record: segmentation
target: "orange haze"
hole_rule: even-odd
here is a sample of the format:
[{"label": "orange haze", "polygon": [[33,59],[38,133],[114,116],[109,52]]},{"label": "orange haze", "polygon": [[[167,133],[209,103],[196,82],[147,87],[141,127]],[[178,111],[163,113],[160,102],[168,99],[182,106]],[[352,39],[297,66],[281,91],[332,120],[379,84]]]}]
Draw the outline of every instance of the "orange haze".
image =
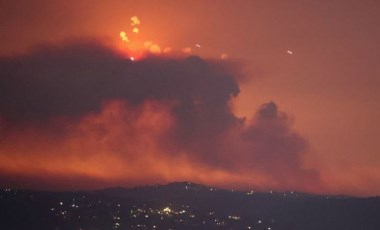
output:
[{"label": "orange haze", "polygon": [[[380,135],[380,94],[379,41],[380,1],[372,0],[357,1],[349,0],[322,1],[282,0],[243,0],[229,1],[223,0],[185,1],[165,0],[160,1],[102,0],[53,1],[43,0],[13,0],[0,2],[0,56],[7,57],[29,53],[31,47],[60,42],[72,39],[93,38],[128,55],[127,47],[131,53],[130,60],[139,60],[143,55],[142,50],[149,50],[153,54],[177,55],[176,52],[217,59],[239,60],[242,64],[241,72],[246,76],[240,83],[240,94],[230,102],[234,114],[239,117],[252,117],[262,104],[271,101],[276,102],[283,111],[287,112],[294,125],[294,129],[310,143],[310,151],[303,156],[303,166],[317,170],[324,185],[318,188],[298,185],[302,189],[312,192],[340,193],[356,195],[380,195],[380,145],[378,140]],[[245,188],[252,187],[287,189],[254,171],[238,172],[212,167],[181,155],[171,156],[156,148],[156,135],[170,127],[174,121],[166,111],[170,104],[157,106],[157,102],[151,101],[137,107],[118,101],[106,101],[100,113],[87,115],[74,122],[67,120],[72,118],[55,118],[49,127],[55,126],[67,132],[58,135],[41,124],[36,124],[15,130],[5,137],[1,136],[2,126],[0,128],[0,186],[7,186],[52,188],[52,184],[58,188],[97,187],[169,182],[175,180],[185,180],[228,187]],[[142,117],[133,124],[124,124],[119,120],[137,114]],[[129,132],[144,130],[144,134],[132,140]]]}]

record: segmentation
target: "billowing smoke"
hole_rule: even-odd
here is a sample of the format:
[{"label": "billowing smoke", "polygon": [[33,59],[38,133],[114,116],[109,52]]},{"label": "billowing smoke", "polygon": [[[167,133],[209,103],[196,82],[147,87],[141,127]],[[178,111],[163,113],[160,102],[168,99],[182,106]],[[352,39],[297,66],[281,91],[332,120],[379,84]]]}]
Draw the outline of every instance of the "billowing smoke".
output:
[{"label": "billowing smoke", "polygon": [[209,184],[270,187],[282,189],[295,188],[306,190],[320,186],[317,171],[304,168],[302,159],[308,148],[307,141],[290,129],[291,123],[284,113],[279,112],[276,104],[272,102],[263,105],[252,119],[243,119],[235,116],[230,107],[231,100],[239,94],[239,69],[227,61],[209,61],[193,56],[186,58],[151,57],[134,62],[113,51],[94,42],[78,42],[61,46],[41,47],[26,55],[0,59],[0,157],[1,175],[15,174],[22,181],[22,174],[39,174],[48,171],[58,178],[75,175],[79,178],[88,177],[123,185],[128,184],[151,183],[175,180],[191,180]]}]

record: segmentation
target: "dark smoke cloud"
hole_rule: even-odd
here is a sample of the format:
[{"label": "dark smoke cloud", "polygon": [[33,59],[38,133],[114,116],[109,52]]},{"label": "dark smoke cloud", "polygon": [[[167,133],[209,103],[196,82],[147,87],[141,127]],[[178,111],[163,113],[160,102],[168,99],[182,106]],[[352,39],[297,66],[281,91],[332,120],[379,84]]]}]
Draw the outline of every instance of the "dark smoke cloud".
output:
[{"label": "dark smoke cloud", "polygon": [[238,80],[239,70],[225,62],[206,61],[198,57],[176,59],[152,57],[136,62],[131,62],[113,51],[93,42],[81,42],[62,46],[42,47],[27,55],[0,59],[0,115],[10,126],[38,121],[42,123],[56,117],[80,117],[91,112],[98,112],[104,100],[121,99],[138,106],[147,100],[172,101],[171,115],[175,118],[175,125],[165,134],[162,146],[170,154],[187,153],[195,160],[211,166],[237,171],[252,170],[259,171],[281,183],[287,183],[295,186],[308,180],[318,181],[317,171],[303,169],[302,156],[308,151],[308,145],[304,138],[291,131],[289,122],[285,115],[279,112],[275,103],[271,102],[263,105],[249,124],[232,113],[229,104],[232,98],[237,96],[239,92]]},{"label": "dark smoke cloud", "polygon": [[[82,43],[61,47],[48,47],[42,48],[30,55],[0,60],[1,75],[0,80],[0,111],[6,119],[13,120],[46,119],[53,116],[62,115],[79,115],[92,111],[97,111],[102,100],[114,98],[122,98],[134,103],[140,103],[147,99],[174,99],[181,102],[178,114],[182,114],[182,110],[191,110],[195,100],[199,100],[209,108],[205,113],[215,110],[219,112],[227,112],[226,103],[232,95],[236,96],[239,91],[237,83],[231,75],[220,73],[216,70],[217,66],[210,65],[198,57],[191,57],[181,60],[170,59],[166,60],[155,58],[148,59],[133,63],[116,54],[110,50],[95,43]],[[209,117],[214,114],[204,114]]]},{"label": "dark smoke cloud", "polygon": [[[252,166],[266,172],[278,181],[282,181],[283,184],[296,184],[301,182],[306,183],[310,183],[310,179],[316,183],[318,182],[319,174],[313,170],[305,170],[302,166],[302,155],[308,151],[308,142],[302,137],[294,132],[289,128],[291,124],[289,120],[284,113],[279,112],[277,106],[274,102],[268,102],[270,103],[263,104],[257,112],[252,124],[242,133],[242,138],[247,142],[252,153],[250,162],[252,162]],[[287,175],[285,178],[283,174]]]}]

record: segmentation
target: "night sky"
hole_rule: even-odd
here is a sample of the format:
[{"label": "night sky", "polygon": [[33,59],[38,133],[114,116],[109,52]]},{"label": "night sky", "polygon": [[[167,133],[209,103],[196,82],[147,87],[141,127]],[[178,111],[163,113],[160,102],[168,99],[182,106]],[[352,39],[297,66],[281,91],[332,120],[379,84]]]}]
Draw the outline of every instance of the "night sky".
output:
[{"label": "night sky", "polygon": [[342,194],[364,196],[380,194],[380,103],[380,69],[378,63],[380,59],[380,2],[376,0],[333,0],[329,1],[297,0],[174,1],[86,0],[67,1],[59,0],[14,0],[0,2],[0,186],[44,190],[93,189],[117,186],[131,186],[179,181],[189,181],[231,189],[295,190],[319,194]]}]

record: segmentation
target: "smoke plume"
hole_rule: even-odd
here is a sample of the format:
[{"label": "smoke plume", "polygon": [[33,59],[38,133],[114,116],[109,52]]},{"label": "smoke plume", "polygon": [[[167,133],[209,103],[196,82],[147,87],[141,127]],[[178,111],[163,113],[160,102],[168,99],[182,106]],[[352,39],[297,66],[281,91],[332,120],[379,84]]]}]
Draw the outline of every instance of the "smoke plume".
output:
[{"label": "smoke plume", "polygon": [[39,179],[49,171],[51,180],[45,178],[47,187],[70,187],[70,181],[55,182],[53,178],[86,178],[102,185],[130,185],[185,180],[218,185],[248,187],[253,185],[283,189],[295,188],[307,190],[320,186],[318,172],[304,167],[302,159],[308,150],[307,140],[291,130],[291,123],[285,114],[279,111],[275,102],[264,103],[252,119],[245,119],[235,116],[230,107],[231,102],[239,93],[239,68],[229,62],[205,60],[194,55],[186,58],[150,57],[133,62],[114,51],[94,42],[83,42],[41,47],[26,55],[0,59],[0,163],[2,176],[16,175],[14,184],[30,177]]}]

